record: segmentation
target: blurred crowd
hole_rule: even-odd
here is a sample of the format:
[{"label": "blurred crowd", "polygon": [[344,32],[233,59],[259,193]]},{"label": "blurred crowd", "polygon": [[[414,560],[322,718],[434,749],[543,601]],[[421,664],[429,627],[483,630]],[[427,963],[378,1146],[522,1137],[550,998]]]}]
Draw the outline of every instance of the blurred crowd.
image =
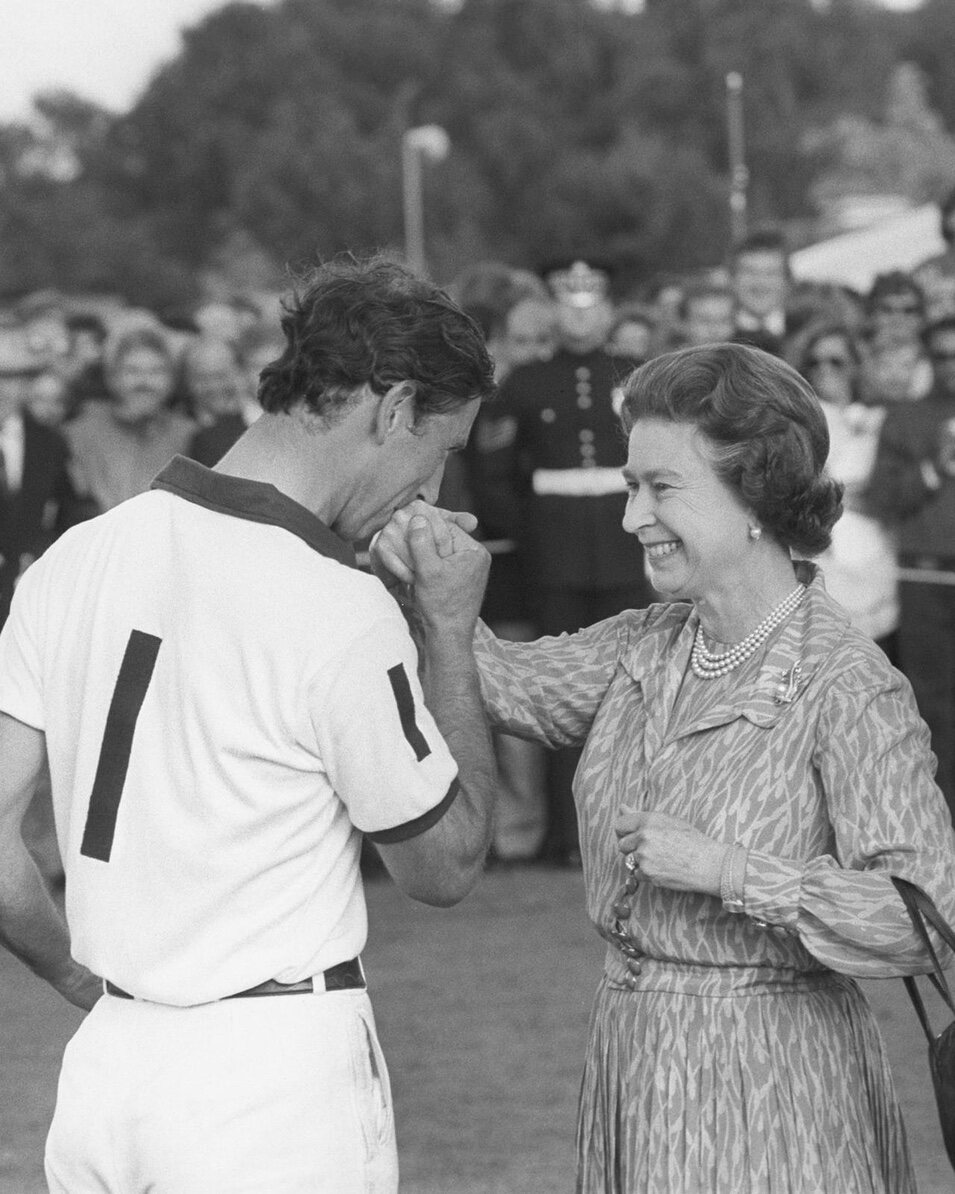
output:
[{"label": "blurred crowd", "polygon": [[[829,589],[912,682],[939,761],[938,783],[955,809],[955,192],[939,209],[947,250],[907,272],[879,272],[866,294],[841,285],[793,281],[785,239],[777,229],[759,230],[737,245],[725,267],[656,279],[633,293],[619,293],[613,263],[572,259],[547,263],[534,273],[502,262],[481,262],[456,277],[449,290],[482,327],[496,364],[500,396],[481,411],[467,451],[449,461],[440,502],[474,512],[494,558],[483,616],[500,636],[519,639],[574,630],[656,597],[646,578],[639,543],[622,531],[624,441],[617,419],[624,377],[644,360],[681,347],[723,341],[745,342],[784,358],[812,384],[825,409],[831,436],[830,471],[845,484],[845,512],[821,562]],[[284,347],[276,306],[242,296],[169,317],[119,306],[98,311],[56,293],[26,295],[0,309],[0,623],[21,573],[61,531],[144,490],[169,458],[177,452],[214,465],[260,413],[256,397],[260,372]],[[577,758],[570,749],[543,754],[531,744],[502,735],[497,744],[503,786],[492,856],[498,864],[580,865],[571,784]]]},{"label": "blurred crowd", "polygon": [[0,311],[0,486],[3,498],[0,531],[0,621],[5,618],[16,581],[26,566],[67,526],[107,510],[143,490],[171,456],[180,452],[208,464],[218,460],[260,411],[256,397],[260,369],[280,353],[283,341],[277,319],[257,310],[249,302],[209,304],[171,323],[151,312],[114,306],[98,313],[56,293],[30,294]]}]

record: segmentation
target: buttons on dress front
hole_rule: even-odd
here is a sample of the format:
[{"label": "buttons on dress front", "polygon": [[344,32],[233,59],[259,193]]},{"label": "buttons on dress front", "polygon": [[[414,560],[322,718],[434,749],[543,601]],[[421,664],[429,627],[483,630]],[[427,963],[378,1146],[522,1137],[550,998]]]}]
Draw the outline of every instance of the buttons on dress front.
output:
[{"label": "buttons on dress front", "polygon": [[575,370],[576,386],[576,401],[578,408],[583,410],[590,409],[592,402],[591,372],[589,368],[580,366]]}]

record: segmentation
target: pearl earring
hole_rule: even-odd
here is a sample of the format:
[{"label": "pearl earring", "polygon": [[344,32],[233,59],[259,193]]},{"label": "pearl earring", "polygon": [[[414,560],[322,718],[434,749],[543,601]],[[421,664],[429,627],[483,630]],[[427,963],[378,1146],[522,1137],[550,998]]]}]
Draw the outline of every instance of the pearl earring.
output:
[{"label": "pearl earring", "polygon": [[759,526],[751,525],[748,531],[749,538],[754,542],[758,541],[762,534],[762,530]]}]

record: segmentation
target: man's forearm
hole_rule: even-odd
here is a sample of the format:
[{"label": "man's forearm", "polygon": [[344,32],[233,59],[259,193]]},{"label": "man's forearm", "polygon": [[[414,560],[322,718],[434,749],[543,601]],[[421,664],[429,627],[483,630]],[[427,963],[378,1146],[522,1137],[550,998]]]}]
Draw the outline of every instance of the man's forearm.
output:
[{"label": "man's forearm", "polygon": [[498,776],[492,743],[481,701],[478,674],[474,659],[471,637],[463,635],[457,629],[452,633],[425,627],[422,655],[423,665],[422,681],[428,706],[458,766],[461,792],[449,813],[463,863],[478,865],[482,863],[490,842]]}]

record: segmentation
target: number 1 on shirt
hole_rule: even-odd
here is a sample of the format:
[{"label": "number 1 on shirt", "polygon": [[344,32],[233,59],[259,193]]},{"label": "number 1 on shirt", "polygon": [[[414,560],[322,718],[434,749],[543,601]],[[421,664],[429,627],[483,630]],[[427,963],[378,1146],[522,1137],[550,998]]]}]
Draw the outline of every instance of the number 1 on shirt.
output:
[{"label": "number 1 on shirt", "polygon": [[124,654],[108,712],[103,740],[92,790],[80,854],[106,862],[110,859],[119,807],[128,768],[136,722],[154,669],[162,639],[138,630],[132,630]]}]

